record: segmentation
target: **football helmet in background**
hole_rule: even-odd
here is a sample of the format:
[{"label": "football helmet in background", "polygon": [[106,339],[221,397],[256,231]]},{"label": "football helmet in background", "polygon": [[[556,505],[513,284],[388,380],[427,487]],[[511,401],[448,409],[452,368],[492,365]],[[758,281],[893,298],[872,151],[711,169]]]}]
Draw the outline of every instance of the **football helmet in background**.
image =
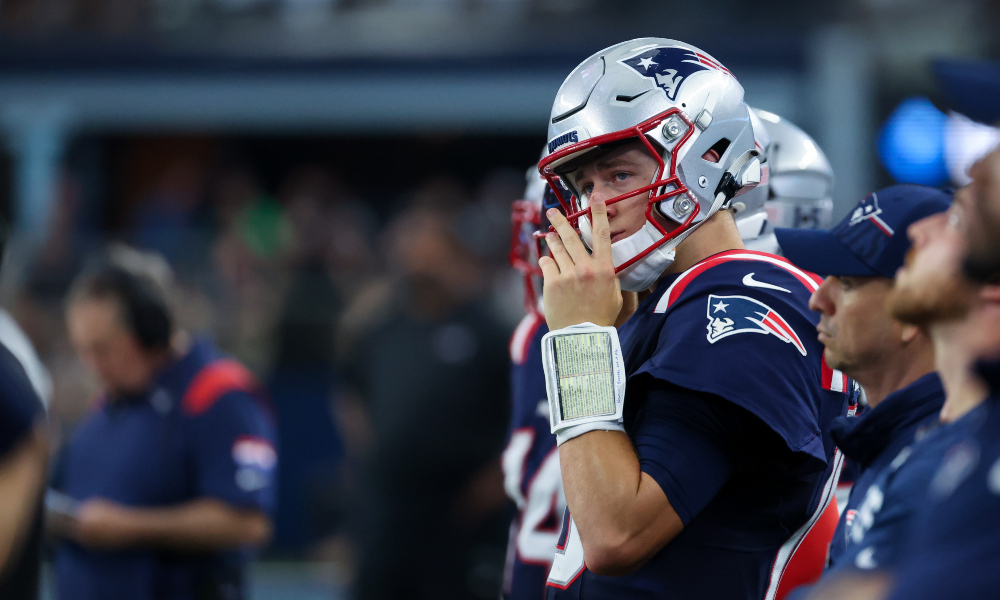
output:
[{"label": "football helmet in background", "polygon": [[[579,229],[585,244],[592,245],[588,200],[566,176],[584,162],[629,141],[638,139],[659,165],[650,184],[608,200],[609,205],[640,194],[648,196],[645,225],[639,231],[612,245],[613,260],[624,290],[637,291],[649,288],[673,261],[673,249],[705,220],[721,208],[729,208],[735,197],[753,188],[760,180],[760,162],[742,86],[728,70],[708,54],[686,43],[661,38],[643,38],[617,44],[590,56],[570,74],[559,89],[551,112],[547,155],[539,162],[539,171],[550,182],[569,221]],[[702,158],[710,150],[716,150],[721,160],[714,162]],[[665,227],[652,217],[655,209],[671,226]],[[560,182],[570,190],[569,198],[556,189]]]},{"label": "football helmet in background", "polygon": [[772,113],[758,109],[752,109],[767,132],[770,144],[765,148],[766,162],[768,166],[769,179],[766,191],[768,200],[763,204],[766,215],[766,226],[758,238],[743,237],[749,249],[778,253],[780,249],[772,232],[775,227],[802,228],[829,228],[832,224],[832,194],[834,182],[834,175],[828,159],[814,139],[790,121]]},{"label": "football helmet in background", "polygon": [[543,276],[537,262],[542,252],[543,228],[542,230],[543,199],[547,189],[547,181],[540,176],[536,168],[529,168],[526,177],[527,183],[523,198],[513,201],[511,219],[512,223],[511,244],[509,255],[509,263],[522,274],[524,291],[524,306],[527,313],[538,312],[538,294],[540,290],[537,280]]},{"label": "football helmet in background", "polygon": [[749,107],[749,114],[754,133],[755,144],[760,154],[758,158],[761,164],[761,175],[759,184],[740,196],[738,202],[743,206],[737,205],[736,222],[740,235],[744,242],[748,242],[762,236],[768,223],[767,215],[764,206],[769,196],[769,178],[770,166],[768,162],[768,149],[771,143],[771,139],[767,129],[759,118],[755,108]]},{"label": "football helmet in background", "polygon": [[829,228],[832,224],[832,194],[834,183],[834,174],[828,159],[814,139],[797,126],[786,119],[762,110],[757,110],[758,115],[769,133],[772,145],[768,150],[768,159],[771,166],[770,199],[767,208],[772,227]]}]

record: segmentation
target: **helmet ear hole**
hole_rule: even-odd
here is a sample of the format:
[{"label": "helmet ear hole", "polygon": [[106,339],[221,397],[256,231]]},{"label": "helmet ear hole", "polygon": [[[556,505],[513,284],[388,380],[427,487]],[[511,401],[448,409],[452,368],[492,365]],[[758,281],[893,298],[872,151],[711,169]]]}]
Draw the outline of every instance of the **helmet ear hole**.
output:
[{"label": "helmet ear hole", "polygon": [[[730,140],[726,138],[721,138],[707,151],[703,154],[702,158],[709,162],[719,162],[726,151],[731,144]],[[716,160],[712,160],[706,157],[710,156],[714,151]]]}]

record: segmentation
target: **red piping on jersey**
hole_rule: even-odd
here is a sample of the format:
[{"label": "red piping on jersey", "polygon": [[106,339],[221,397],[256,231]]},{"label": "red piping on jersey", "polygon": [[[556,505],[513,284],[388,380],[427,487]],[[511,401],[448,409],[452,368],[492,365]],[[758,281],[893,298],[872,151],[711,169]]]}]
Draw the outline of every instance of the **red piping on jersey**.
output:
[{"label": "red piping on jersey", "polygon": [[[811,292],[816,291],[822,281],[818,276],[798,268],[784,258],[762,252],[747,250],[729,250],[704,259],[683,273],[667,290],[664,296],[657,304],[655,312],[665,312],[680,296],[689,284],[699,275],[705,271],[717,265],[736,260],[754,260],[769,263],[783,268],[794,276]],[[666,299],[666,306],[662,305]]]},{"label": "red piping on jersey", "polygon": [[[844,459],[840,451],[837,448],[834,452],[834,467],[824,486],[823,495],[817,508],[812,517],[783,544],[776,555],[772,565],[765,600],[778,600],[790,591],[790,585],[783,585],[789,567],[794,567],[794,572],[788,575],[795,581],[805,581],[811,578],[818,579],[822,572],[828,547],[834,531],[829,530],[830,536],[822,540],[822,533],[811,537],[810,532],[821,522],[825,520],[820,531],[824,532],[828,526],[829,517],[827,512],[832,502],[836,512],[835,494]],[[823,560],[809,564],[808,557],[814,561],[818,555],[815,549],[808,550],[802,558],[796,559],[796,555],[807,541],[813,549],[817,543],[823,549]],[[787,556],[781,555],[788,548]]]},{"label": "red piping on jersey", "polygon": [[[821,362],[821,384],[824,390],[843,392],[848,392],[848,379],[846,375],[839,371],[831,368],[825,361],[825,352]],[[839,380],[840,384],[840,390],[835,389],[834,383]]]},{"label": "red piping on jersey", "polygon": [[781,600],[791,591],[801,586],[814,583],[820,579],[827,558],[829,545],[835,532],[839,519],[838,509],[835,501],[827,505],[820,518],[805,537],[795,553],[791,558],[783,573],[774,600]]},{"label": "red piping on jersey", "polygon": [[573,576],[565,585],[558,584],[550,581],[546,581],[546,586],[564,590],[568,589],[580,576],[587,568],[585,563]]},{"label": "red piping on jersey", "polygon": [[181,404],[183,412],[190,416],[197,416],[209,410],[219,398],[232,391],[243,391],[251,393],[260,388],[255,376],[245,367],[232,359],[219,359],[205,366],[197,373],[188,386],[184,394]]}]

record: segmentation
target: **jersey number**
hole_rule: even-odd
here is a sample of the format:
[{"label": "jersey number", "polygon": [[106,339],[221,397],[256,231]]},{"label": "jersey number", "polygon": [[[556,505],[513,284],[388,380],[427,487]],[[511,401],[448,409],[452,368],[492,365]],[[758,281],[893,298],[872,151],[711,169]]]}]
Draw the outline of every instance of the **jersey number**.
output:
[{"label": "jersey number", "polygon": [[519,524],[516,535],[516,548],[519,558],[526,563],[551,564],[560,532],[560,519],[566,504],[562,487],[558,452],[556,447],[547,455],[531,479],[524,485],[526,461],[533,445],[536,432],[531,428],[523,428],[514,431],[502,458],[506,493],[513,499],[519,510]]}]

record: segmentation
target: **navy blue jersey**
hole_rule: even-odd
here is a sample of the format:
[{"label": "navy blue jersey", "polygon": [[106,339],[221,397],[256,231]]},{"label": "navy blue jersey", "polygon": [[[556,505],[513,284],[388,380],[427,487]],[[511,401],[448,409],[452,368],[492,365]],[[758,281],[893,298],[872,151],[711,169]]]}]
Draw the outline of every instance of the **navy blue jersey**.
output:
[{"label": "navy blue jersey", "polygon": [[[685,525],[682,532],[632,575],[603,578],[587,570],[578,531],[568,518],[546,589],[550,598],[777,598],[786,592],[793,571],[802,567],[818,577],[829,539],[808,537],[818,521],[830,522],[834,490],[841,460],[825,430],[833,419],[847,412],[851,385],[843,375],[826,367],[815,331],[818,316],[809,310],[807,301],[821,279],[769,254],[738,250],[712,255],[682,274],[664,277],[652,295],[644,300],[620,332],[628,376],[625,424],[643,471],[656,480]],[[808,565],[796,564],[797,553],[811,544],[820,548]]]},{"label": "navy blue jersey", "polygon": [[515,331],[511,341],[512,383],[512,421],[502,461],[507,494],[516,504],[518,513],[511,525],[503,595],[512,600],[539,600],[544,594],[545,583],[555,550],[565,505],[556,438],[550,431],[549,414],[541,355],[541,339],[548,331],[544,318],[535,312],[526,316]]},{"label": "navy blue jersey", "polygon": [[23,441],[32,430],[35,421],[42,413],[42,406],[20,363],[4,345],[0,344],[0,461],[16,446]]},{"label": "navy blue jersey", "polygon": [[980,374],[989,382],[990,398],[978,414],[969,413],[976,422],[969,423],[970,434],[954,444],[944,452],[942,460],[929,485],[926,502],[915,517],[910,550],[899,564],[896,586],[889,600],[915,600],[949,598],[972,600],[996,598],[1000,583],[1000,497],[1000,362],[981,366]]},{"label": "navy blue jersey", "polygon": [[[168,366],[146,394],[107,401],[77,428],[67,446],[56,487],[78,501],[99,497],[133,507],[166,507],[205,497],[217,498],[233,506],[270,512],[274,507],[276,459],[273,428],[268,411],[262,405],[252,377],[244,367],[222,356],[206,342],[199,342],[185,356]],[[208,590],[230,590],[227,597],[238,597],[243,556],[239,553],[180,554],[163,550],[138,548],[112,552],[94,551],[68,541],[56,553],[55,569],[60,597],[78,600],[125,598],[137,600],[189,600]]]},{"label": "navy blue jersey", "polygon": [[955,422],[946,424],[934,423],[918,430],[911,443],[894,456],[886,468],[880,470],[872,483],[863,492],[846,525],[837,531],[844,536],[845,548],[829,568],[833,571],[848,569],[894,569],[906,551],[914,515],[920,512],[927,500],[926,492],[945,452],[957,442],[967,437],[971,427],[981,421],[980,406]]},{"label": "navy blue jersey", "polygon": [[[889,491],[885,486],[899,466],[898,459],[908,453],[916,435],[936,425],[939,413],[944,402],[944,392],[939,376],[934,371],[920,378],[909,385],[888,395],[884,400],[854,419],[841,418],[834,421],[830,434],[843,453],[857,465],[858,469],[854,485],[830,546],[830,568],[841,568],[858,560],[858,553],[864,551],[860,562],[866,562],[873,539],[864,540],[866,530],[872,526],[875,513],[883,504],[880,498]],[[899,490],[899,503],[886,517],[884,528],[907,518],[918,497],[908,496],[912,490],[907,487]],[[882,563],[886,566],[895,561],[896,548],[889,548],[899,536],[886,528],[878,534],[884,543]],[[918,479],[920,475],[917,469],[927,467],[919,461],[910,465],[908,469]],[[909,476],[904,476],[899,485],[910,486]]]}]

